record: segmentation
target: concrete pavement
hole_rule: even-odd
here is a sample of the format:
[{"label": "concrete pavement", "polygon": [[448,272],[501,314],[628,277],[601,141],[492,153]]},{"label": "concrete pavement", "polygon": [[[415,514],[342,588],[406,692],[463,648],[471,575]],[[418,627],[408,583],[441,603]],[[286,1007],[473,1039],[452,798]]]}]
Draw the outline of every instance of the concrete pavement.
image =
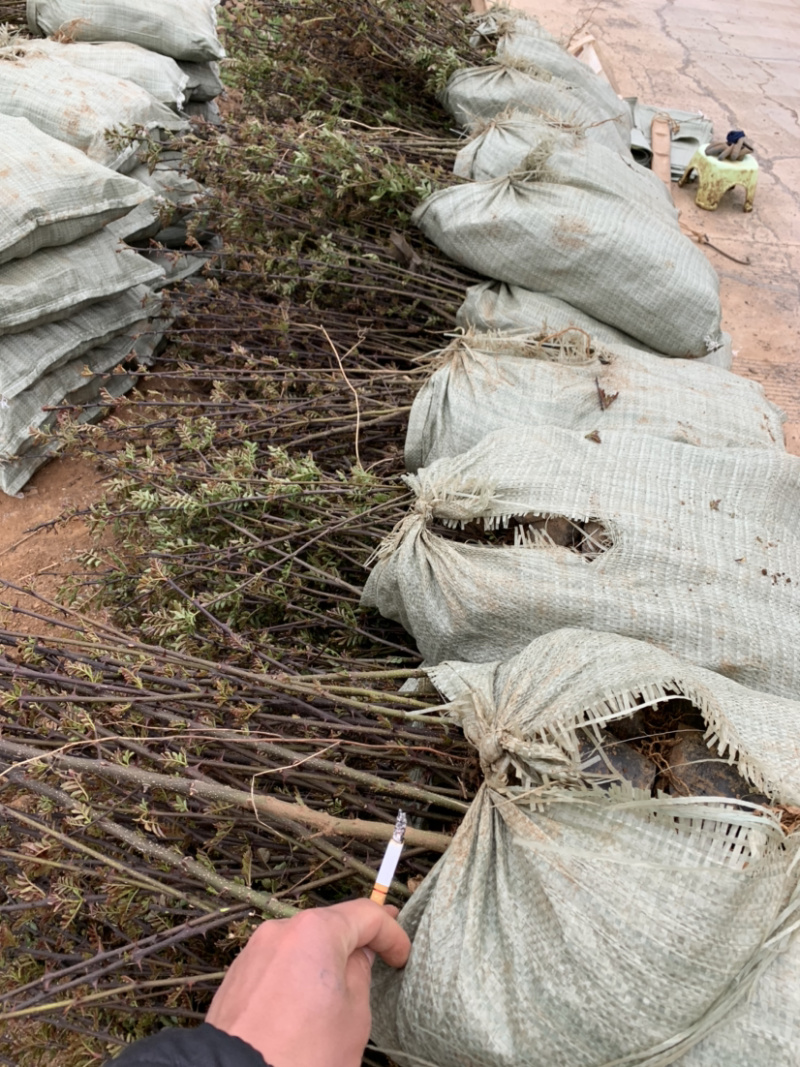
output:
[{"label": "concrete pavement", "polygon": [[[703,247],[720,276],[725,328],[734,336],[735,372],[761,380],[769,396],[788,413],[787,448],[800,455],[800,166],[800,6],[793,0],[666,0],[602,0],[593,6],[573,0],[515,0],[514,6],[530,12],[565,42],[581,27],[598,37],[621,94],[652,104],[704,111],[713,121],[717,137],[732,129],[744,129],[755,144],[760,168],[759,185],[752,214],[742,213],[744,190],[729,192],[716,212],[703,211],[694,205],[695,187],[672,188],[686,228],[704,236],[721,251]],[[750,260],[747,266],[733,260]]]}]

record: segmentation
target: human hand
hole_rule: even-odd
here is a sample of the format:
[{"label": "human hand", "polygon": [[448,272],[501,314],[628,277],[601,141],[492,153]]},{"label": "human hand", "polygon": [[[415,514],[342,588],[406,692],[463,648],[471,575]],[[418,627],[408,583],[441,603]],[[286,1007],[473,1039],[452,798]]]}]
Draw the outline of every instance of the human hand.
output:
[{"label": "human hand", "polygon": [[299,913],[289,920],[268,920],[258,928],[231,967],[213,1000],[205,1020],[219,1029],[245,1041],[260,1052],[271,1067],[359,1067],[371,1027],[369,996],[372,961],[377,953],[389,966],[402,967],[409,956],[410,941],[395,919],[398,910],[362,899]]}]

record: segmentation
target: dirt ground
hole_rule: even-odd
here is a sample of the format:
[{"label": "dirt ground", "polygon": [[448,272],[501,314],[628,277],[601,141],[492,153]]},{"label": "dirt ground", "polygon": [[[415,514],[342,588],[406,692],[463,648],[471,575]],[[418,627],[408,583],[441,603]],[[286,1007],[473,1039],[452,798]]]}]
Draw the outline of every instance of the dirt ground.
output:
[{"label": "dirt ground", "polygon": [[[756,145],[760,171],[754,212],[742,213],[743,191],[729,192],[716,213],[696,208],[693,188],[673,189],[685,226],[704,235],[718,250],[703,248],[720,276],[725,328],[733,335],[736,372],[761,381],[769,397],[787,411],[787,448],[800,456],[800,366],[795,356],[800,304],[800,166],[800,69],[796,62],[800,38],[800,8],[790,0],[762,0],[757,4],[726,0],[603,0],[591,7],[576,0],[515,0],[515,5],[536,14],[549,30],[568,39],[579,26],[590,30],[601,43],[603,58],[623,96],[638,96],[641,102],[706,112],[722,136],[730,129],[744,129]],[[101,475],[93,463],[76,458],[53,461],[33,478],[19,500],[0,495],[0,578],[18,584],[30,583],[45,596],[52,595],[89,543],[87,528],[78,516],[54,528],[35,529],[58,518],[68,509],[83,509],[101,497]],[[24,629],[36,624],[5,615],[0,609],[0,622]],[[0,603],[17,604],[20,596],[0,587]],[[721,253],[749,263],[740,265]]]},{"label": "dirt ground", "polygon": [[102,494],[102,476],[95,463],[79,458],[64,458],[52,461],[38,472],[26,488],[22,498],[13,498],[0,493],[0,625],[21,632],[40,632],[40,624],[34,619],[15,614],[9,609],[23,604],[29,609],[49,615],[46,605],[33,606],[28,598],[3,585],[3,581],[22,587],[30,586],[43,596],[52,600],[66,577],[80,570],[79,557],[90,545],[89,531],[82,517],[71,518],[54,527],[49,525],[69,511],[80,512],[99,500]]}]

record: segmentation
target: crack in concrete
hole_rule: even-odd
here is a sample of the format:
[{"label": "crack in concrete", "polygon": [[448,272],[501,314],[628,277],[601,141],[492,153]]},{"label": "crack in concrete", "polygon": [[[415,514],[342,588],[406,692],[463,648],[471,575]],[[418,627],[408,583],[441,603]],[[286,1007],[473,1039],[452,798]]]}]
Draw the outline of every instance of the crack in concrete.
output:
[{"label": "crack in concrete", "polygon": [[690,70],[694,63],[691,51],[681,37],[673,34],[668,21],[668,11],[674,7],[675,0],[667,0],[664,4],[657,8],[655,12],[664,36],[680,48],[683,58],[679,71],[690,81],[695,85],[700,95],[708,96],[716,103],[720,110],[727,115],[730,129],[735,128],[735,119],[728,105],[719,100],[714,91]]}]

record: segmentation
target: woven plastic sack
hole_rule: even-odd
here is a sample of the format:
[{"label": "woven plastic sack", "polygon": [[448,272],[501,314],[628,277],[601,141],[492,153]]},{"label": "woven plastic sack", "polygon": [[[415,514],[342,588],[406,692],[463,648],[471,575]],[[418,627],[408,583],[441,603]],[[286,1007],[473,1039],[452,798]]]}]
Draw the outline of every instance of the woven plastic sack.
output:
[{"label": "woven plastic sack", "polygon": [[161,297],[155,296],[146,285],[139,285],[116,296],[88,306],[70,317],[20,333],[0,338],[0,419],[3,406],[29,387],[38,379],[66,363],[81,357],[90,350],[105,345],[118,335],[144,319],[157,315],[161,305]]},{"label": "woven plastic sack", "polygon": [[514,176],[442,189],[423,202],[411,218],[434,244],[458,263],[485,276],[557,297],[664,354],[685,357],[700,356],[719,346],[721,313],[717,275],[702,252],[680,232],[677,222],[617,193]]},{"label": "woven plastic sack", "polygon": [[220,126],[222,123],[222,116],[218,105],[214,99],[209,101],[190,101],[186,106],[186,114],[192,118],[196,118],[215,126]]},{"label": "woven plastic sack", "polygon": [[0,411],[0,460],[23,455],[35,441],[35,435],[54,423],[56,412],[45,410],[60,404],[69,396],[91,384],[93,391],[89,398],[99,395],[100,384],[94,380],[94,376],[102,374],[126,360],[133,350],[137,336],[148,330],[148,319],[142,319],[101,347],[94,348],[84,355],[44,375],[10,401],[6,401]]},{"label": "woven plastic sack", "polygon": [[109,224],[108,230],[121,240],[132,241],[155,237],[160,241],[166,228],[179,227],[181,244],[186,240],[185,219],[202,198],[205,190],[199,183],[168,163],[158,163],[152,172],[147,165],[138,165],[128,175],[142,183],[143,202],[127,216]]},{"label": "woven plastic sack", "polygon": [[531,71],[502,64],[459,70],[451,76],[441,96],[442,103],[460,125],[470,127],[476,119],[490,119],[511,108],[543,114],[551,119],[584,128],[601,123],[606,126],[609,139],[616,136],[616,145],[621,152],[629,151],[631,122],[630,108],[620,100],[612,109],[586,91],[555,78],[544,80]]},{"label": "woven plastic sack", "polygon": [[[705,717],[711,742],[760,788],[779,801],[796,805],[800,799],[800,704],[761,696],[640,642],[577,630],[564,630],[540,638],[508,662],[479,664],[447,663],[429,672],[437,688],[451,701],[450,712],[479,752],[485,781],[448,850],[407,904],[399,919],[414,941],[409,961],[401,972],[376,962],[372,981],[373,1041],[403,1067],[553,1067],[665,1067],[669,1064],[794,1067],[800,1033],[800,954],[797,950],[800,912],[800,832],[788,833],[769,809],[736,806],[714,798],[668,797],[585,779],[578,751],[578,733],[627,716],[636,704],[653,703],[670,691],[685,694]],[[752,1006],[760,1001],[761,1018],[753,1019]]]},{"label": "woven plastic sack", "polygon": [[125,41],[179,60],[202,62],[223,58],[224,52],[217,36],[215,10],[220,0],[104,0],[27,0],[27,17],[31,33],[50,36],[63,29],[75,41]]},{"label": "woven plastic sack", "polygon": [[480,120],[473,124],[473,135],[457,153],[453,170],[456,175],[467,179],[482,181],[506,175],[519,168],[532,151],[541,145],[543,136],[555,133],[571,134],[573,143],[583,139],[602,145],[625,158],[619,147],[619,139],[606,124],[583,126],[573,115],[572,122],[514,108],[486,121]]},{"label": "woven plastic sack", "polygon": [[483,333],[513,333],[546,335],[573,328],[584,330],[592,339],[604,344],[621,344],[646,350],[646,346],[628,335],[588,315],[556,297],[500,282],[488,281],[468,287],[464,301],[456,313],[456,325],[464,330],[473,330]]},{"label": "woven plastic sack", "polygon": [[[650,642],[761,691],[792,697],[800,691],[800,540],[796,519],[800,490],[800,459],[772,449],[699,448],[637,433],[610,430],[585,435],[553,427],[494,431],[464,455],[440,460],[406,478],[417,499],[410,513],[383,543],[361,601],[404,625],[430,665],[451,657],[480,662],[512,655],[535,637],[569,625],[611,632]],[[557,517],[581,534],[581,545],[562,547],[528,525],[535,516]],[[468,544],[454,540],[446,527],[480,523],[487,533]],[[504,529],[511,543],[490,543]]]},{"label": "woven plastic sack", "polygon": [[611,85],[582,62],[571,55],[556,42],[526,33],[515,28],[511,28],[498,39],[496,54],[499,62],[522,61],[580,88],[589,95],[593,96],[612,112],[622,103]]},{"label": "woven plastic sack", "polygon": [[224,88],[219,75],[220,69],[219,64],[214,62],[202,64],[201,63],[180,63],[181,69],[187,77],[186,95],[188,100],[201,102],[213,100],[222,93]]},{"label": "woven plastic sack", "polygon": [[[509,166],[512,156],[507,152],[497,151],[498,129],[496,125],[489,128],[493,136],[484,136],[472,158],[471,173],[461,176],[483,181],[505,176],[515,171],[522,172],[532,164],[537,181],[567,185],[573,188],[634,203],[677,225],[678,213],[664,184],[654,173],[633,162],[632,158],[600,144],[557,133],[543,124],[538,127],[538,137],[530,130],[527,135],[530,143],[529,151],[515,166]],[[457,164],[466,162],[465,152],[473,146],[474,141],[457,155]]]},{"label": "woven plastic sack", "polygon": [[150,263],[136,252],[122,247],[112,235],[102,231],[66,246],[44,249],[25,259],[12,261],[0,268],[0,336],[17,333],[73,315],[81,308],[139,285],[155,282],[164,273],[160,267]]},{"label": "woven plastic sack", "polygon": [[7,411],[0,410],[0,491],[13,495],[17,494],[39,467],[60,450],[62,442],[56,435],[44,440],[39,435],[52,432],[59,413],[42,411],[44,407],[63,403],[73,408],[70,413],[78,423],[97,421],[108,408],[106,397],[117,398],[130,390],[137,381],[136,373],[114,371],[117,365],[124,361],[140,366],[148,366],[168,324],[163,318],[140,323],[138,332],[128,331],[102,347],[93,349],[82,359],[76,360],[47,375],[15,400]]},{"label": "woven plastic sack", "polygon": [[147,192],[130,179],[94,163],[78,150],[47,136],[25,119],[0,115],[0,138],[2,142],[3,194],[0,198],[0,265],[17,258],[24,258],[44,247],[68,244],[100,229],[107,223],[124,215],[146,198]]},{"label": "woven plastic sack", "polygon": [[168,163],[157,163],[152,172],[147,165],[140,165],[130,172],[130,176],[141,182],[158,196],[180,209],[187,210],[195,206],[205,193],[203,186],[183,171]]},{"label": "woven plastic sack", "polygon": [[173,59],[133,44],[121,41],[61,42],[50,39],[37,39],[23,45],[26,53],[40,52],[77,66],[133,82],[148,92],[158,101],[174,110],[180,110],[188,97],[187,88],[190,78]]},{"label": "woven plastic sack", "polygon": [[[576,309],[566,302],[547,294],[534,292],[515,285],[489,281],[468,287],[465,298],[456,315],[456,323],[463,330],[473,329],[482,333],[493,332],[550,335],[572,327],[582,330],[594,340],[604,344],[618,344],[648,350],[641,342]],[[708,363],[730,371],[733,355],[730,335],[723,332],[720,337],[719,346],[697,360],[702,363]]]},{"label": "woven plastic sack", "polygon": [[112,146],[106,138],[106,131],[137,126],[149,130],[184,130],[187,121],[156,100],[145,90],[129,81],[97,71],[80,68],[41,52],[32,51],[0,62],[0,114],[26,118],[45,134],[80,149],[97,162],[116,170],[121,168],[136,155],[138,147],[135,143],[119,147]]},{"label": "woven plastic sack", "polygon": [[747,447],[784,449],[782,424],[786,416],[766,398],[759,383],[692,361],[668,361],[656,355],[621,346],[588,346],[586,336],[572,332],[541,345],[535,337],[513,339],[473,334],[454,340],[443,352],[434,354],[431,365],[436,368],[416,396],[410,415],[405,446],[405,464],[411,473],[443,457],[454,457],[477,445],[484,436],[498,429],[552,425],[584,433],[626,430],[704,447]]},{"label": "woven plastic sack", "polygon": [[162,274],[154,284],[154,289],[158,290],[168,285],[172,285],[185,280],[200,272],[211,263],[215,255],[222,250],[222,239],[215,235],[205,248],[183,250],[178,252],[173,250],[153,250],[148,257],[162,268]]}]

